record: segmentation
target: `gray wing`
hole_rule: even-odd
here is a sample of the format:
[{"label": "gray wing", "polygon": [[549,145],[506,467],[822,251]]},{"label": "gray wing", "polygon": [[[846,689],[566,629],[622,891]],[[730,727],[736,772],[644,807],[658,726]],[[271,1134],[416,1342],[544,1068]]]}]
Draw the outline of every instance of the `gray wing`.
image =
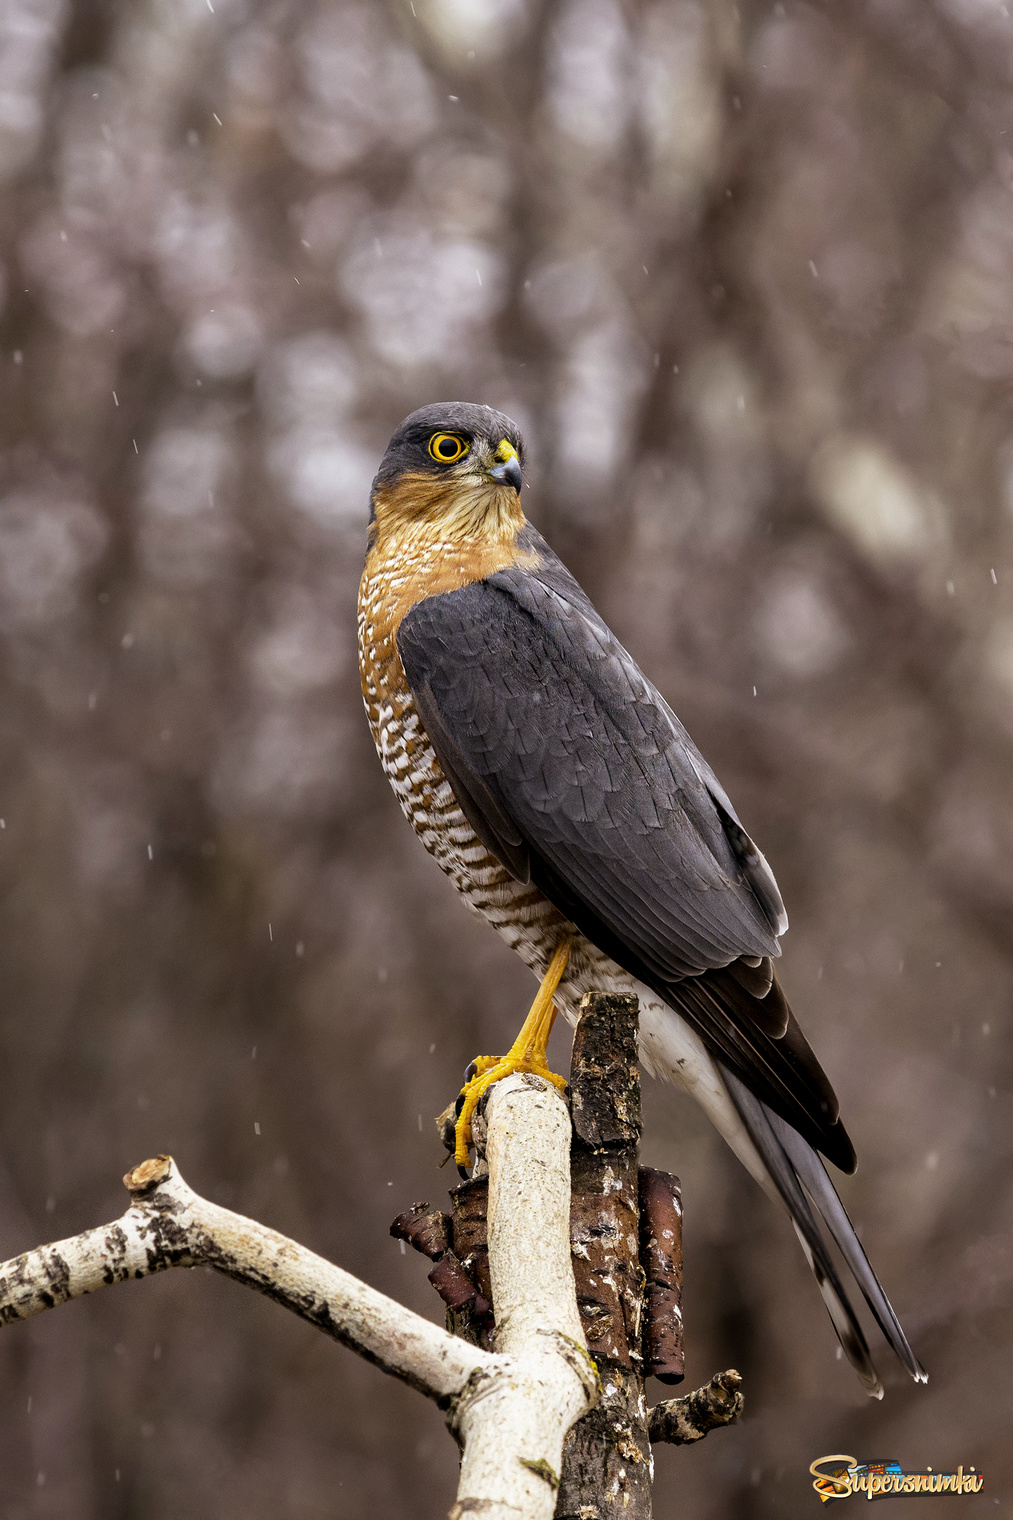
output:
[{"label": "gray wing", "polygon": [[780,954],[777,937],[788,925],[770,868],[742,827],[725,793],[674,714],[604,623],[558,560],[540,573],[514,568],[452,593],[424,600],[409,613],[398,632],[398,647],[413,696],[434,743],[440,730],[459,789],[473,794],[493,843],[514,873],[524,872],[522,844],[535,851],[659,978],[673,979],[728,965],[740,957],[765,958]]},{"label": "gray wing", "polygon": [[526,544],[540,556],[537,568],[513,567],[462,589],[423,600],[404,618],[396,640],[413,698],[457,798],[480,838],[520,880],[530,880],[596,944],[690,1019],[714,1052],[758,1095],[845,1170],[854,1166],[854,1153],[839,1120],[836,1098],[789,1009],[770,965],[787,922],[772,872],[736,817],[728,798],[675,715],[628,655],[552,551],[532,532]]},{"label": "gray wing", "polygon": [[916,1380],[925,1376],[812,1146],[849,1172],[856,1161],[831,1088],[787,1004],[770,964],[787,921],[772,873],[735,815],[729,800],[674,714],[617,641],[552,551],[531,534],[540,562],[535,572],[515,567],[468,588],[422,602],[406,617],[398,636],[399,650],[417,707],[459,802],[482,839],[519,879],[533,881],[590,939],[657,992],[696,1027],[721,1066],[728,1090],[793,1219],[845,1350],[871,1392],[881,1391],[868,1348],[806,1194],[815,1203],[893,1348]]}]

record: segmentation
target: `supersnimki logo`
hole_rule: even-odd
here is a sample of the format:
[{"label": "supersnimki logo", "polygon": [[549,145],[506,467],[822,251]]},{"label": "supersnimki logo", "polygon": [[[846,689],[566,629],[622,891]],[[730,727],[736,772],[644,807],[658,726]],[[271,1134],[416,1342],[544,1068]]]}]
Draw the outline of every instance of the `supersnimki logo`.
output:
[{"label": "supersnimki logo", "polygon": [[972,1467],[965,1471],[961,1465],[955,1472],[905,1471],[897,1461],[877,1461],[859,1462],[853,1457],[841,1453],[817,1458],[809,1468],[814,1479],[813,1486],[823,1504],[856,1495],[869,1500],[899,1495],[977,1494],[983,1487],[983,1474]]}]

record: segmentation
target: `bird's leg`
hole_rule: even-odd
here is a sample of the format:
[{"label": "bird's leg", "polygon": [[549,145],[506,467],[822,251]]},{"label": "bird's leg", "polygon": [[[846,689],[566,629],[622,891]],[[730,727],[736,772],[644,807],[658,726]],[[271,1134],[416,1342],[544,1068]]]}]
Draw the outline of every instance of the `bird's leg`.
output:
[{"label": "bird's leg", "polygon": [[532,1072],[562,1089],[566,1087],[566,1079],[549,1071],[547,1064],[547,1043],[557,1012],[553,1000],[571,954],[571,941],[565,938],[559,943],[522,1027],[509,1052],[501,1058],[479,1056],[472,1064],[473,1074],[462,1089],[455,1129],[455,1161],[459,1169],[467,1169],[471,1139],[471,1119],[481,1097],[494,1083],[515,1072]]}]

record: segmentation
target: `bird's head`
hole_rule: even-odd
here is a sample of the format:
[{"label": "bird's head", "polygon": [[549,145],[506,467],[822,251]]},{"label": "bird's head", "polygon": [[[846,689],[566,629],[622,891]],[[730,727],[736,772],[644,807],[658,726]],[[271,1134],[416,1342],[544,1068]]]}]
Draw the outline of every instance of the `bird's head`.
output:
[{"label": "bird's head", "polygon": [[434,531],[450,540],[513,538],[525,519],[520,505],[523,447],[518,426],[506,415],[485,406],[466,403],[437,403],[413,412],[395,431],[382,460],[371,490],[370,542],[403,532]]}]

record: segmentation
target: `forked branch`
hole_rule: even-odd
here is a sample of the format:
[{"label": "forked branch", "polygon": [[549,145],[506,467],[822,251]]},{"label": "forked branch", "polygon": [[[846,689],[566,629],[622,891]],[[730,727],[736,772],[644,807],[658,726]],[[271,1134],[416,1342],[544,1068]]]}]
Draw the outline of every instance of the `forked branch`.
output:
[{"label": "forked branch", "polygon": [[491,1360],[489,1354],[447,1335],[443,1330],[281,1234],[202,1198],[187,1184],[170,1156],[144,1162],[123,1177],[132,1203],[119,1220],[29,1252],[0,1266],[0,1326],[24,1319],[101,1288],[176,1267],[208,1266],[261,1292],[442,1404],[461,1391],[471,1374]]},{"label": "forked branch", "polygon": [[490,1187],[490,1258],[497,1312],[497,1351],[493,1354],[455,1337],[279,1233],[201,1198],[188,1186],[169,1156],[145,1162],[124,1177],[132,1202],[121,1219],[0,1264],[0,1326],[11,1324],[106,1286],[176,1267],[208,1266],[263,1293],[439,1403],[464,1450],[455,1517],[481,1511],[484,1520],[551,1520],[565,1433],[597,1398],[597,1380],[581,1330],[569,1257],[570,1123],[565,1104],[555,1089],[535,1077],[511,1077],[498,1084],[488,1100]]}]

